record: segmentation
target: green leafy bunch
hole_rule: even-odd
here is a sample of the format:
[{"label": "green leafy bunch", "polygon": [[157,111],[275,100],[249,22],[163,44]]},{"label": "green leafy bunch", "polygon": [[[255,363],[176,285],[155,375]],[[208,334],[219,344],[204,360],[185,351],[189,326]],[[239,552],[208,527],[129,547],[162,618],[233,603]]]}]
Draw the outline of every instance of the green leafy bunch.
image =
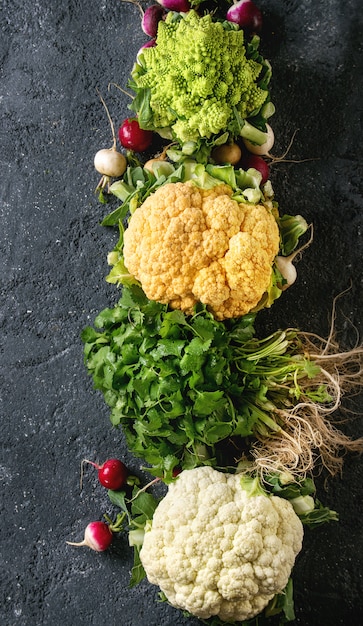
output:
[{"label": "green leafy bunch", "polygon": [[[223,457],[223,444],[233,438],[240,442],[256,436],[267,436],[281,431],[276,408],[290,406],[310,393],[308,386],[300,387],[299,379],[313,379],[320,369],[303,355],[297,333],[293,330],[279,331],[263,339],[255,339],[253,326],[255,313],[224,322],[216,321],[203,305],[198,306],[191,317],[178,310],[169,310],[167,306],[147,299],[139,285],[123,286],[122,296],[115,308],[107,308],[96,317],[95,328],[87,327],[82,334],[86,366],[96,389],[100,389],[111,410],[111,421],[115,426],[122,425],[130,451],[150,464],[152,473],[170,479],[175,468],[188,469],[202,464],[227,465]],[[311,394],[323,401],[329,399],[324,389],[312,387]],[[238,456],[237,444],[234,453]]]},{"label": "green leafy bunch", "polygon": [[246,135],[251,140],[261,144],[265,141],[265,119],[262,108],[270,100],[268,86],[271,76],[271,66],[259,53],[259,39],[257,35],[249,42],[245,43],[243,30],[231,22],[215,20],[209,13],[201,17],[192,9],[186,15],[170,11],[165,19],[159,23],[156,46],[147,48],[140,53],[132,71],[129,85],[136,94],[130,108],[137,113],[140,126],[145,129],[157,131],[164,137],[172,138],[182,144],[192,141],[216,139],[219,134],[228,132],[231,138]]}]

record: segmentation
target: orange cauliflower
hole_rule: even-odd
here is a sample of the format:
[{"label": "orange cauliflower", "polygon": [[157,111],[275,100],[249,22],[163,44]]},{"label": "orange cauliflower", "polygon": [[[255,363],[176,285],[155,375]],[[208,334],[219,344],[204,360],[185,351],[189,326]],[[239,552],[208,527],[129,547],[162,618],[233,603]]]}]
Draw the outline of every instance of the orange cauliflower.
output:
[{"label": "orange cauliflower", "polygon": [[279,229],[275,218],[269,209],[262,205],[239,203],[232,198],[233,190],[227,185],[221,184],[209,189],[202,189],[190,181],[185,183],[170,183],[163,185],[144,202],[132,215],[124,235],[124,259],[127,269],[140,283],[147,297],[190,313],[198,301],[203,302],[218,320],[241,316],[249,312],[257,305],[270,284],[273,262],[279,250]]}]

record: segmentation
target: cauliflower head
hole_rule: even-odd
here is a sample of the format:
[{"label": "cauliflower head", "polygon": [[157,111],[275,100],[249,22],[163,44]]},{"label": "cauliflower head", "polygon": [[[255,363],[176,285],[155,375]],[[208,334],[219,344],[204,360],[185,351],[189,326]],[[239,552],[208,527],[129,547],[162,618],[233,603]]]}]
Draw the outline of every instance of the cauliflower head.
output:
[{"label": "cauliflower head", "polygon": [[241,486],[241,475],[221,473],[208,466],[183,471],[156,508],[150,528],[146,530],[140,557],[149,582],[158,585],[172,605],[203,619],[216,615],[223,621],[241,621],[251,618],[260,613],[274,596],[285,588],[297,555],[302,547],[303,527],[290,502],[276,496],[251,495]]},{"label": "cauliflower head", "polygon": [[198,300],[206,305],[218,320],[242,316],[254,308],[268,289],[272,273],[272,265],[279,249],[279,229],[275,218],[269,209],[262,205],[239,203],[232,198],[233,190],[226,184],[217,185],[210,189],[202,189],[190,181],[183,183],[170,183],[163,185],[144,202],[132,215],[124,234],[124,261],[129,273],[139,281],[147,297],[190,314]]}]

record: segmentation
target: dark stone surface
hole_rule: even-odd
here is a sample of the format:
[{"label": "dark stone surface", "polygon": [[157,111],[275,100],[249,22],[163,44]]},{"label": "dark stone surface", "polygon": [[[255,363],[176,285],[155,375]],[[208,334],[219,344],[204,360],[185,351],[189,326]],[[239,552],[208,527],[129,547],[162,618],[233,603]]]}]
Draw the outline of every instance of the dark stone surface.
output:
[{"label": "dark stone surface", "polygon": [[[119,293],[103,280],[107,271],[106,254],[115,242],[116,234],[98,225],[104,211],[92,193],[98,181],[93,168],[94,151],[111,143],[110,130],[95,89],[104,94],[116,124],[127,115],[128,97],[107,84],[113,81],[124,87],[138,47],[145,41],[137,7],[115,0],[65,0],[59,1],[1,0],[0,21],[1,305],[1,578],[0,623],[6,626],[120,624],[124,626],[195,625],[200,622],[184,618],[180,612],[157,602],[157,589],[145,583],[131,590],[127,588],[132,557],[125,540],[120,542],[101,556],[87,549],[72,549],[64,541],[81,539],[85,525],[110,510],[107,498],[90,471],[80,495],[79,474],[81,458],[100,460],[119,455],[137,473],[140,463],[130,456],[119,433],[111,428],[102,398],[94,392],[83,366],[80,330],[93,320],[98,311],[116,301]],[[327,336],[333,298],[352,284],[350,291],[339,301],[337,323],[345,348],[356,342],[355,326],[362,336],[362,95],[362,22],[360,0],[260,0],[266,18],[262,49],[274,66],[273,93],[277,111],[273,123],[277,138],[274,153],[282,154],[295,130],[299,129],[289,155],[291,159],[314,159],[297,164],[277,164],[273,170],[273,184],[283,212],[301,213],[314,224],[314,243],[301,259],[297,284],[268,312],[262,314],[259,322],[263,330],[292,325]],[[362,465],[359,459],[348,458],[342,477],[329,482],[327,493],[319,483],[320,499],[340,513],[340,522],[306,534],[304,548],[295,567],[296,624],[303,626],[353,626],[363,615]],[[353,436],[362,433],[360,418],[345,427]]]}]

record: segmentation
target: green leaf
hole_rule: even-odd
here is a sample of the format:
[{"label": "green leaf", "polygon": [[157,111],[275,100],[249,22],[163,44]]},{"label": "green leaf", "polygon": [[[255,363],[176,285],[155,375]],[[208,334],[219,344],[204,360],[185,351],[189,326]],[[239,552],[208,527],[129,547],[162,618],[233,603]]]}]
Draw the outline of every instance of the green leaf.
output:
[{"label": "green leaf", "polygon": [[134,546],[134,562],[131,571],[129,586],[131,588],[135,586],[141,582],[145,578],[146,574],[140,559],[140,555],[141,547],[139,546]]},{"label": "green leaf", "polygon": [[300,215],[295,216],[289,215],[283,215],[278,220],[281,240],[280,247],[282,256],[287,256],[293,252],[297,246],[300,237],[307,231],[309,227],[305,219]]},{"label": "green leaf", "polygon": [[215,424],[211,426],[204,429],[204,435],[203,437],[207,445],[213,445],[218,442],[219,442],[228,437],[232,434],[232,428],[231,424],[220,422],[222,423]]},{"label": "green leaf", "polygon": [[103,338],[105,342],[107,339],[103,337],[102,333],[99,333],[96,331],[91,327],[85,327],[81,333],[81,338],[84,343],[92,343],[92,344],[96,342],[100,339]]},{"label": "green leaf", "polygon": [[204,341],[211,341],[214,337],[218,328],[213,319],[207,318],[203,316],[196,316],[191,322],[191,326],[196,334]]},{"label": "green leaf", "polygon": [[193,413],[197,416],[201,416],[208,415],[214,411],[224,407],[226,402],[224,391],[214,391],[212,392],[206,391],[198,393],[193,406]]},{"label": "green leaf", "polygon": [[129,512],[128,508],[126,504],[126,493],[123,491],[108,490],[107,494],[112,504],[116,506],[126,513],[128,513],[127,514],[129,518]]},{"label": "green leaf", "polygon": [[292,481],[287,484],[281,484],[281,474],[277,473],[266,476],[265,481],[268,486],[273,488],[271,489],[273,494],[286,499],[292,499],[300,496],[311,495],[315,493],[316,489],[313,479],[308,477],[298,482],[292,475]]},{"label": "green leaf", "polygon": [[140,284],[138,280],[130,273],[125,265],[123,257],[112,267],[112,268],[106,277],[106,281],[111,284],[138,285]]},{"label": "green leaf", "polygon": [[305,514],[299,515],[300,519],[302,523],[310,528],[314,528],[328,522],[333,521],[339,521],[339,517],[337,512],[328,508],[323,506],[317,499],[315,502],[315,509]]},{"label": "green leaf", "polygon": [[131,504],[131,513],[133,517],[137,516],[138,524],[139,524],[143,521],[145,522],[152,519],[155,510],[158,504],[158,501],[152,494],[145,491],[141,491],[135,487],[135,492],[132,499]]},{"label": "green leaf", "polygon": [[169,312],[165,313],[159,331],[161,337],[165,337],[169,335],[171,331],[171,329],[180,325],[181,326],[187,325],[185,314],[182,311],[176,310]]},{"label": "green leaf", "polygon": [[130,364],[137,363],[139,359],[139,354],[137,345],[129,343],[127,343],[122,345],[121,356],[123,364]]},{"label": "green leaf", "polygon": [[153,114],[152,110],[150,106],[151,94],[151,90],[148,88],[144,89],[139,89],[132,103],[132,109],[137,112],[138,120],[139,124],[141,128],[147,130],[149,129],[154,130],[152,123]]},{"label": "green leaf", "polygon": [[127,309],[135,307],[136,308],[141,308],[148,304],[148,300],[145,294],[140,286],[136,285],[132,285],[127,287],[122,290],[122,296],[120,300],[120,305]]},{"label": "green leaf", "polygon": [[110,308],[106,308],[99,313],[95,319],[94,325],[98,328],[106,328],[115,324],[118,324],[124,320],[126,316],[124,311],[117,306],[112,309]]},{"label": "green leaf", "polygon": [[180,357],[184,348],[186,344],[185,340],[162,339],[157,343],[157,347],[150,353],[156,360],[161,359],[166,356],[174,355],[175,356]]},{"label": "green leaf", "polygon": [[188,354],[198,356],[203,354],[208,351],[211,344],[211,338],[204,340],[199,337],[195,337],[186,345],[185,352]]},{"label": "green leaf", "polygon": [[126,218],[128,211],[128,203],[124,203],[102,219],[101,225],[106,227],[107,226],[113,226],[117,224]]},{"label": "green leaf", "polygon": [[208,164],[205,168],[208,174],[220,181],[225,183],[233,189],[235,189],[237,186],[234,167],[231,165],[218,165]]},{"label": "green leaf", "polygon": [[272,617],[283,612],[284,616],[283,622],[287,621],[287,622],[295,620],[294,604],[293,591],[293,582],[291,576],[284,590],[279,594],[275,595],[266,608],[264,614],[267,618]]},{"label": "green leaf", "polygon": [[[113,183],[110,187],[110,192],[116,197],[124,202],[135,190],[132,184],[128,184],[123,180],[118,180]],[[120,209],[115,209],[118,210]]]}]

